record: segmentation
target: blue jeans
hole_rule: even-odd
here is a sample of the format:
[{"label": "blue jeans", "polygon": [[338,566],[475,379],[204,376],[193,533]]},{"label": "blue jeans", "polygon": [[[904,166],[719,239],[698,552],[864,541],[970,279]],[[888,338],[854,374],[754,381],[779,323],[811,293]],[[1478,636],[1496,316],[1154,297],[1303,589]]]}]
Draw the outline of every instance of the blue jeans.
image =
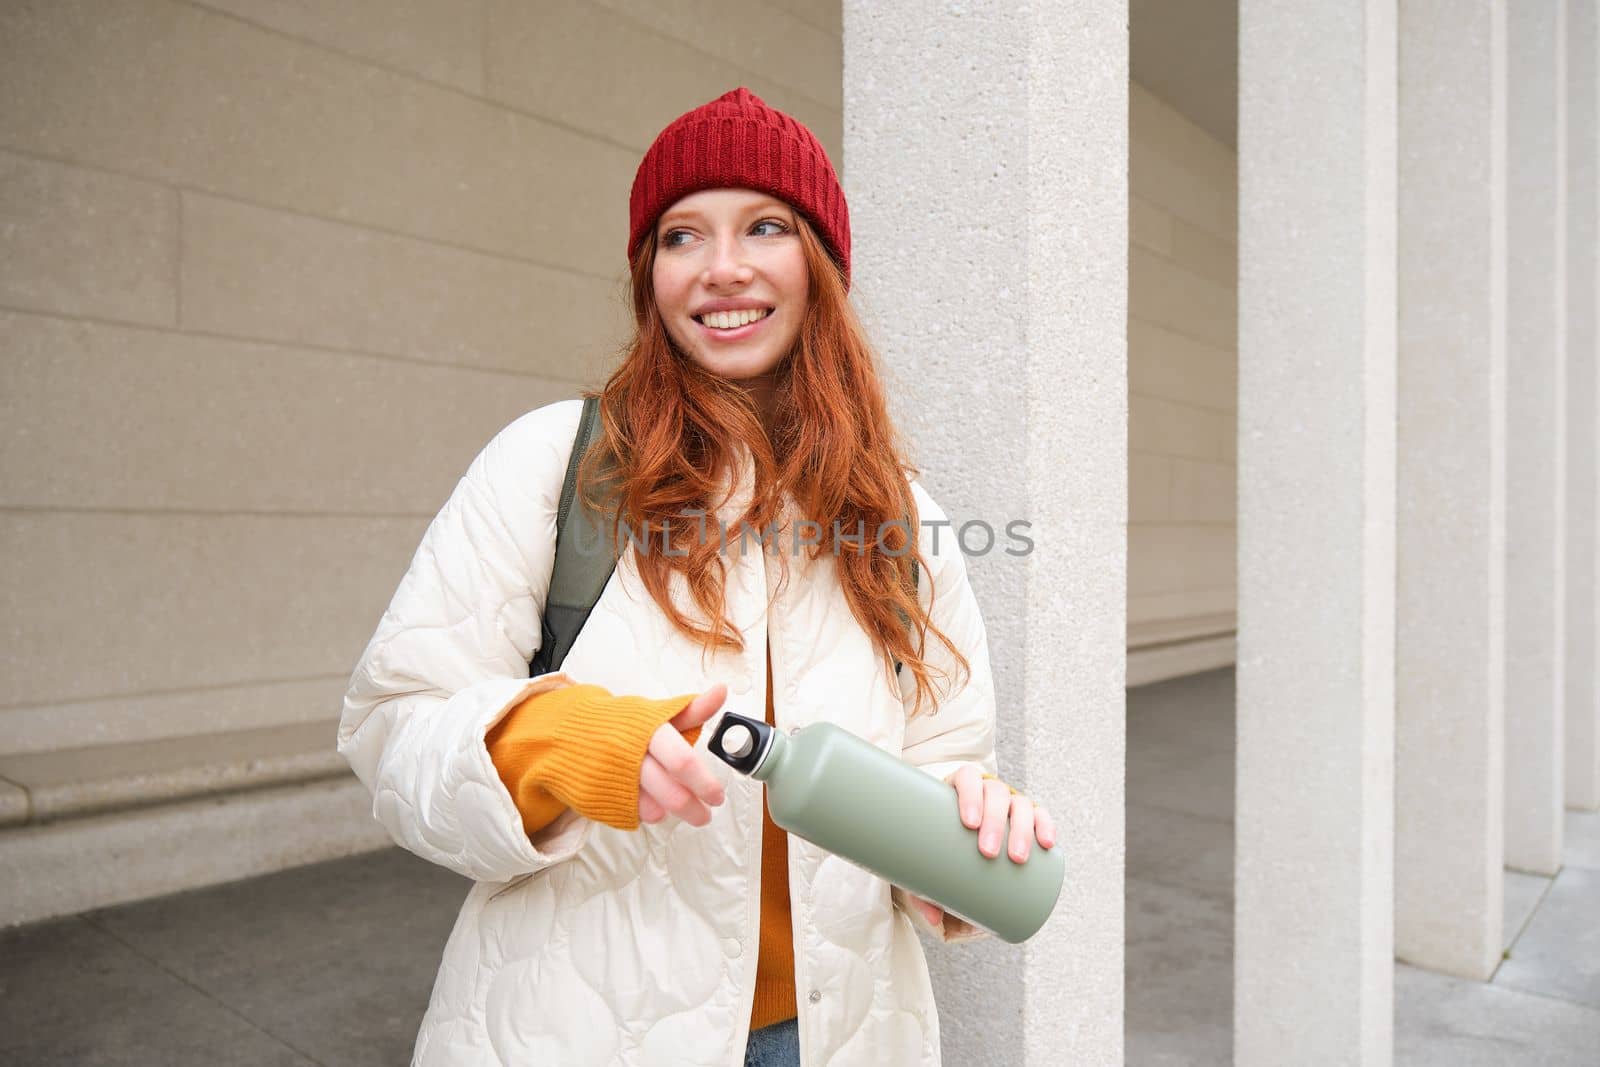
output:
[{"label": "blue jeans", "polygon": [[749,1035],[744,1062],[746,1067],[799,1067],[798,1018],[791,1018],[753,1031]]}]

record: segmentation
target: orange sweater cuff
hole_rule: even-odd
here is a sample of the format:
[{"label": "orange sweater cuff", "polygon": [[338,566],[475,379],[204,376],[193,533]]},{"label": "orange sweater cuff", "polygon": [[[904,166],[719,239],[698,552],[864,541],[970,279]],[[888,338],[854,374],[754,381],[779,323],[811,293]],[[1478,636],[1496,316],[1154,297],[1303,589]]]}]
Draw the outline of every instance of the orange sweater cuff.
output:
[{"label": "orange sweater cuff", "polygon": [[[567,806],[593,820],[627,831],[639,828],[639,773],[654,732],[694,700],[697,693],[662,699],[614,695],[599,685],[576,684],[542,692],[519,703],[488,732],[485,739],[491,759],[524,818],[524,829],[531,834],[552,822]],[[698,739],[699,726],[682,733],[691,746]]]}]

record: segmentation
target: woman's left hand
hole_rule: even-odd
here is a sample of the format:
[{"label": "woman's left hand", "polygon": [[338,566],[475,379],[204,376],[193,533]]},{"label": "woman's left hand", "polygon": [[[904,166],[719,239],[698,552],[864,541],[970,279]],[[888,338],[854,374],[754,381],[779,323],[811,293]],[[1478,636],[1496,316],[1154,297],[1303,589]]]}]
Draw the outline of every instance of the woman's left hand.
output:
[{"label": "woman's left hand", "polygon": [[1055,829],[1047,811],[997,778],[985,778],[979,765],[969,763],[950,777],[958,796],[958,804],[963,824],[978,831],[978,849],[990,859],[998,856],[1009,826],[1007,849],[1010,859],[1019,864],[1026,861],[1035,837],[1042,848],[1052,848],[1055,842]]},{"label": "woman's left hand", "polygon": [[[1056,830],[1050,817],[1044,809],[997,778],[985,778],[979,765],[970,764],[957,771],[949,781],[957,789],[959,811],[964,825],[978,831],[978,847],[981,853],[992,859],[999,855],[1002,839],[1008,836],[1007,849],[1010,860],[1019,864],[1025,862],[1036,837],[1040,847],[1048,849],[1056,843]],[[935,904],[908,892],[906,898],[936,927],[942,920],[944,911]]]}]

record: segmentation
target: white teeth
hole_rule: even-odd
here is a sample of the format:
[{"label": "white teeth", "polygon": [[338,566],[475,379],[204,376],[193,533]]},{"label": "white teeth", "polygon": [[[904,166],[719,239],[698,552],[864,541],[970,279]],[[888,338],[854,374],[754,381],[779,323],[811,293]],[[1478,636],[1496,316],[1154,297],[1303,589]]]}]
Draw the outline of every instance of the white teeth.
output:
[{"label": "white teeth", "polygon": [[745,309],[731,312],[714,312],[703,315],[699,319],[707,326],[718,329],[733,329],[747,324],[763,317],[769,313],[771,309]]}]

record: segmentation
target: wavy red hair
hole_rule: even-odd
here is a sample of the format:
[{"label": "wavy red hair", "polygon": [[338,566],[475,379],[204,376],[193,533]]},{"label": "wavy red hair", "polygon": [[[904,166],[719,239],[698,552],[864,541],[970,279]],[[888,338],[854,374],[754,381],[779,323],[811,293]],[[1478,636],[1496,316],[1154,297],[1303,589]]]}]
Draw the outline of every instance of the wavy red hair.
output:
[{"label": "wavy red hair", "polygon": [[[752,532],[766,530],[779,518],[784,491],[793,495],[802,516],[821,525],[820,540],[808,553],[835,552],[839,581],[852,613],[882,652],[886,672],[897,657],[916,680],[912,716],[922,709],[925,697],[938,706],[932,668],[923,658],[930,636],[944,644],[963,673],[971,666],[951,640],[934,625],[912,589],[912,559],[920,564],[919,582],[932,586],[925,558],[904,524],[881,525],[917,515],[908,476],[917,476],[889,417],[877,358],[847,297],[839,267],[803,214],[794,215],[810,279],[810,297],[794,349],[777,364],[777,410],[770,440],[751,396],[735,382],[709,372],[677,350],[659,316],[651,282],[657,241],[645,239],[630,263],[632,307],[637,329],[603,388],[583,393],[600,399],[603,429],[579,471],[579,488],[624,546],[621,524],[651,542],[646,552],[630,537],[640,575],[649,593],[677,629],[706,648],[744,649],[743,637],[725,617],[724,575],[716,536],[704,536],[686,513],[695,508],[709,516],[717,508],[741,441],[754,461],[754,492],[747,511],[729,525],[728,544],[734,545],[743,520]],[[672,570],[682,571],[692,599],[712,626],[699,626],[674,604],[669,593]],[[846,533],[867,530],[864,551],[848,540],[834,545],[834,522]],[[670,530],[670,552],[661,549],[662,530]]]}]

